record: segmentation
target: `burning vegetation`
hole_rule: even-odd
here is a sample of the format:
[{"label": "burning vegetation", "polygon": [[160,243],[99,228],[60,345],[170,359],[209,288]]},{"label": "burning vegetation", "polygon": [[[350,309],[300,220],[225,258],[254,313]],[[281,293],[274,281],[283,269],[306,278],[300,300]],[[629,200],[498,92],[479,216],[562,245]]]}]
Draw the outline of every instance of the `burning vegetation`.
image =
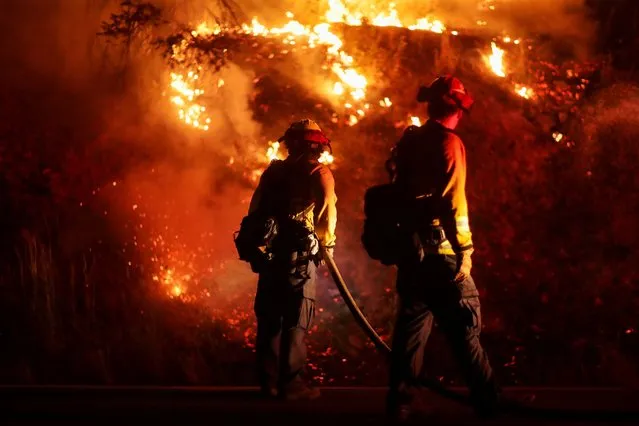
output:
[{"label": "burning vegetation", "polygon": [[[251,191],[268,162],[286,155],[276,139],[292,119],[311,115],[329,132],[335,152],[319,159],[334,169],[340,197],[337,260],[360,303],[386,339],[391,333],[393,272],[368,261],[359,244],[361,197],[367,186],[385,180],[383,164],[393,143],[407,125],[422,125],[427,117],[414,100],[417,87],[444,72],[457,73],[480,101],[461,131],[469,152],[469,193],[474,232],[478,235],[476,277],[486,305],[486,341],[504,380],[511,383],[615,382],[633,375],[611,373],[636,352],[636,274],[618,274],[615,268],[629,267],[637,253],[636,236],[615,244],[605,241],[608,226],[600,217],[611,214],[620,224],[613,229],[634,229],[627,210],[608,211],[606,200],[620,190],[604,177],[613,170],[592,152],[601,146],[614,117],[596,117],[592,105],[606,108],[611,99],[597,92],[609,67],[596,57],[589,60],[555,52],[553,43],[533,33],[496,30],[491,17],[500,11],[500,2],[480,1],[477,16],[459,25],[436,13],[404,16],[401,5],[325,0],[316,16],[300,15],[282,10],[278,18],[255,16],[225,20],[214,14],[185,23],[153,3],[126,1],[103,22],[100,41],[117,41],[104,50],[112,58],[124,53],[125,67],[102,75],[93,95],[76,99],[61,91],[60,98],[75,100],[75,114],[86,120],[61,119],[52,112],[64,102],[52,100],[37,117],[50,117],[73,130],[60,130],[47,121],[22,151],[16,143],[2,145],[3,197],[10,200],[5,229],[12,229],[6,240],[3,286],[8,315],[30,324],[36,343],[19,339],[19,328],[4,327],[17,346],[8,356],[17,373],[3,373],[7,380],[190,383],[250,382],[254,330],[252,304],[256,278],[236,258],[230,237],[247,209]],[[385,367],[356,328],[326,275],[322,277],[319,315],[311,334],[311,373],[319,383],[383,383]],[[0,135],[32,135],[29,122],[7,115]],[[53,373],[32,347],[58,359],[83,358],[79,364]],[[445,354],[435,353],[437,367],[431,373],[448,382],[456,380]],[[594,312],[608,325],[605,335],[595,339],[587,319]],[[634,186],[632,166],[611,157],[622,179]],[[563,377],[552,375],[568,362],[559,352],[582,360]],[[570,301],[565,283],[579,283],[582,293]],[[560,311],[569,316],[559,328],[551,323]],[[613,260],[596,248],[604,246],[618,254]],[[39,140],[51,140],[52,148],[38,148]],[[63,154],[54,154],[66,139],[70,139]],[[617,135],[618,146],[636,152]],[[629,108],[617,105],[617,119]],[[5,100],[4,112],[15,108]],[[582,229],[597,229],[583,237]],[[38,320],[26,320],[36,310]]]},{"label": "burning vegetation", "polygon": [[[254,16],[249,23],[226,25],[216,22],[200,22],[191,29],[187,28],[172,36],[159,39],[156,43],[164,48],[170,66],[168,87],[164,93],[175,107],[177,118],[186,125],[203,132],[209,131],[213,119],[208,108],[209,91],[225,90],[225,80],[215,75],[228,61],[234,61],[245,46],[256,47],[262,43],[267,52],[260,56],[267,62],[277,57],[286,57],[290,55],[309,55],[308,51],[320,51],[319,65],[326,80],[313,90],[315,95],[324,99],[334,107],[330,122],[339,126],[355,126],[368,115],[379,115],[381,110],[391,108],[394,101],[389,95],[377,100],[374,95],[380,92],[380,87],[370,83],[374,70],[363,70],[345,46],[344,35],[348,27],[362,27],[377,28],[392,27],[410,31],[422,31],[444,36],[464,37],[464,30],[447,28],[441,21],[433,17],[421,17],[410,23],[400,18],[394,3],[390,3],[386,11],[350,9],[340,0],[327,0],[326,11],[317,24],[303,24],[290,12],[284,13],[286,23],[281,26],[267,26]],[[591,83],[590,76],[597,71],[597,64],[587,67],[576,64],[568,64],[561,67],[546,63],[529,52],[535,48],[534,40],[524,40],[503,35],[492,37],[483,33],[478,41],[489,40],[481,49],[485,69],[480,72],[483,76],[504,79],[504,88],[529,103],[523,107],[533,122],[542,114],[550,114],[554,121],[551,127],[544,130],[556,143],[573,144],[562,128],[562,123],[576,111],[575,106]],[[165,284],[171,297],[187,297],[186,279],[175,279],[175,270],[169,267],[160,270],[152,279]],[[262,165],[258,165],[251,175],[254,181],[270,161],[282,158],[279,143],[270,141],[266,146]],[[422,119],[411,114],[404,125],[422,125]],[[325,152],[319,160],[331,165],[335,157]],[[529,63],[527,68],[517,69],[515,63]],[[555,86],[556,79],[566,84],[561,89]],[[114,17],[111,26],[117,25],[118,19]],[[477,25],[481,27],[484,21],[478,21]],[[228,162],[232,163],[236,160],[231,157]]]}]

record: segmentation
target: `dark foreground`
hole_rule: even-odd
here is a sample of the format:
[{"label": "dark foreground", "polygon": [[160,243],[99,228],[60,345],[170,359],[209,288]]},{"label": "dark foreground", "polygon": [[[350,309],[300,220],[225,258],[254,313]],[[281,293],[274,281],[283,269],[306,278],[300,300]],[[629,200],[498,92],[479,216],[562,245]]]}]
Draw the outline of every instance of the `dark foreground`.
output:
[{"label": "dark foreground", "polygon": [[[133,425],[158,424],[191,425],[294,425],[299,426],[320,425],[327,426],[347,424],[385,425],[383,414],[385,390],[380,388],[324,388],[321,399],[312,402],[288,403],[277,401],[265,401],[259,398],[255,389],[245,388],[72,387],[0,387],[0,425],[26,425],[45,424],[68,425]],[[561,409],[550,414],[552,418],[538,414],[525,416],[509,414],[482,424],[517,425],[603,425],[610,424],[639,425],[639,391],[608,389],[560,389],[524,388],[505,390],[508,398],[533,399],[532,405],[544,410]],[[457,403],[446,400],[425,391],[417,408],[419,413],[413,424],[444,425],[480,424],[469,409]]]}]

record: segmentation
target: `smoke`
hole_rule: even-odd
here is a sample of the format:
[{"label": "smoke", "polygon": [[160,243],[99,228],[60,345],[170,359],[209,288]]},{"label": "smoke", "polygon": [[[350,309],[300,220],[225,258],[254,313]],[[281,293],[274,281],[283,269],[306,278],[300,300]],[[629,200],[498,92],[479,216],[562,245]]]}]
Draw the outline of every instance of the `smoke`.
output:
[{"label": "smoke", "polygon": [[562,41],[574,48],[577,54],[587,53],[596,36],[596,27],[584,0],[499,0],[491,1],[469,0],[433,0],[417,4],[410,0],[397,0],[397,4],[401,15],[418,17],[425,14],[438,18],[451,27],[456,27],[462,30],[485,30],[498,34],[505,34],[517,37],[526,37],[536,35],[546,35],[558,41]]},{"label": "smoke", "polygon": [[[177,111],[165,95],[169,70],[156,53],[137,45],[127,57],[119,46],[99,37],[100,23],[119,10],[120,0],[70,2],[62,0],[47,2],[13,0],[4,3],[0,21],[3,39],[13,41],[2,44],[0,53],[7,64],[0,72],[3,89],[2,106],[34,132],[41,132],[37,145],[23,149],[42,150],[45,145],[56,152],[56,157],[43,156],[47,166],[62,172],[65,181],[75,179],[75,194],[86,205],[93,188],[108,187],[108,204],[100,214],[118,232],[111,237],[127,247],[132,263],[139,257],[148,280],[170,267],[183,276],[185,290],[197,278],[204,284],[196,290],[214,291],[215,276],[235,255],[231,237],[246,210],[251,188],[246,179],[258,165],[256,158],[265,151],[260,125],[253,119],[249,104],[255,76],[249,71],[231,63],[218,75],[203,73],[209,80],[207,104],[212,120],[209,132],[194,131],[177,119]],[[81,166],[91,174],[70,170],[69,155],[82,155]],[[220,287],[217,293],[251,294],[236,287]],[[177,2],[163,1],[169,14]],[[224,85],[215,90],[218,78],[224,79]],[[66,233],[81,232],[70,228]]]},{"label": "smoke", "polygon": [[586,211],[594,211],[594,221],[601,221],[597,234],[598,244],[612,246],[621,254],[614,260],[620,262],[626,260],[627,264],[617,270],[633,269],[639,243],[639,228],[636,218],[636,212],[639,207],[639,180],[637,170],[637,161],[639,157],[639,87],[626,83],[619,83],[600,91],[583,111],[583,130],[579,156],[582,176],[590,185],[584,205]]},{"label": "smoke", "polygon": [[621,177],[625,174],[630,174],[633,186],[639,185],[634,179],[637,159],[639,155],[639,95],[639,87],[625,83],[620,83],[600,91],[592,102],[583,111],[583,153],[591,166],[614,171],[615,177],[611,176],[611,182]]},{"label": "smoke", "polygon": [[224,82],[223,90],[221,90],[219,102],[214,103],[218,106],[214,109],[215,124],[211,130],[214,134],[220,131],[220,126],[225,127],[229,127],[245,144],[254,142],[258,140],[261,132],[261,128],[260,124],[253,120],[252,112],[249,108],[249,100],[251,99],[253,91],[253,83],[255,76],[252,71],[243,69],[234,63],[230,63],[220,72],[219,76]]}]

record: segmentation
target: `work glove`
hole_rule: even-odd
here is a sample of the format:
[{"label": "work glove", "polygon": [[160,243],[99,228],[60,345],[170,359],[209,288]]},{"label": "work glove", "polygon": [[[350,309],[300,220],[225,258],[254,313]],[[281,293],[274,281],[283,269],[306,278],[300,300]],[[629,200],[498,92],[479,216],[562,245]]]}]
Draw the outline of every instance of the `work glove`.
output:
[{"label": "work glove", "polygon": [[332,257],[334,256],[334,246],[332,247],[325,247],[326,252]]},{"label": "work glove", "polygon": [[[324,249],[332,258],[334,255],[334,246],[332,247],[324,247]],[[323,255],[322,255],[319,262],[319,265],[322,266],[326,264],[326,262]]]},{"label": "work glove", "polygon": [[470,276],[472,267],[472,263],[471,256],[473,251],[474,250],[470,249],[457,254],[457,269],[456,274],[454,280],[457,283],[461,283],[466,280]]}]

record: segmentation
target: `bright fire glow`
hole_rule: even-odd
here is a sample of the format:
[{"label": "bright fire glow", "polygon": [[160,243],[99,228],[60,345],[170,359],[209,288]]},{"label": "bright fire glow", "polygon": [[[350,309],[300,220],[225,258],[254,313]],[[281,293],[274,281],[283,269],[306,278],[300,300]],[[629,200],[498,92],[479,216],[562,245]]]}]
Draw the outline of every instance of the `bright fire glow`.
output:
[{"label": "bright fire glow", "polygon": [[361,8],[354,10],[346,6],[342,0],[328,0],[328,4],[329,8],[325,16],[328,22],[335,23],[343,23],[352,26],[361,26],[366,20],[369,25],[383,27],[396,27],[407,28],[411,30],[418,30],[429,31],[437,33],[443,33],[446,29],[445,25],[439,20],[426,17],[419,18],[415,23],[409,23],[402,20],[399,15],[394,2],[389,3],[387,9],[383,11],[376,11],[374,7],[366,5],[366,11]]},{"label": "bright fire glow", "polygon": [[153,276],[153,280],[160,283],[170,297],[181,297],[187,292],[186,283],[191,279],[190,275],[177,276],[174,269],[161,266],[159,268],[159,273]]},{"label": "bright fire glow", "polygon": [[344,106],[349,105],[357,111],[366,97],[367,78],[353,66],[354,58],[342,50],[343,41],[331,31],[330,24],[326,23],[316,25],[312,27],[303,25],[297,21],[292,20],[282,27],[268,28],[259,22],[258,18],[254,17],[250,25],[242,25],[242,31],[255,36],[270,37],[277,37],[282,39],[284,43],[293,43],[297,44],[304,43],[310,47],[325,46],[327,55],[326,63],[336,79],[330,86],[332,89],[330,93],[342,101]]},{"label": "bright fire glow", "polygon": [[417,126],[421,126],[422,124],[422,123],[419,117],[415,116],[411,116],[410,119],[411,126],[412,125]]},{"label": "bright fire glow", "polygon": [[[327,0],[327,10],[324,16],[326,22],[313,26],[305,25],[296,20],[291,12],[285,12],[289,22],[282,26],[269,28],[254,17],[250,24],[244,24],[240,27],[229,30],[258,37],[278,38],[283,44],[307,46],[312,49],[322,45],[326,50],[325,67],[330,70],[335,79],[329,86],[328,95],[334,97],[336,101],[342,104],[347,125],[353,126],[363,119],[370,106],[366,101],[368,84],[368,78],[356,67],[354,58],[344,51],[342,39],[331,30],[331,23],[342,23],[353,26],[366,24],[376,26],[391,26],[440,33],[446,32],[446,27],[441,21],[427,17],[422,17],[411,23],[402,21],[394,3],[390,3],[384,10],[378,10],[374,7],[354,8],[351,4],[347,7],[343,0]],[[209,129],[211,119],[206,113],[206,109],[201,98],[204,93],[203,85],[200,79],[201,66],[183,73],[171,72],[171,100],[177,109],[179,119],[194,128],[205,131]],[[220,26],[202,22],[190,33],[193,38],[214,36],[225,31]],[[173,46],[173,59],[184,60],[188,44],[185,40]],[[386,97],[379,106],[388,107],[393,103]],[[218,80],[218,89],[224,85],[224,80]]]},{"label": "bright fire glow", "polygon": [[279,142],[269,142],[269,146],[267,150],[266,157],[269,162],[276,160],[282,160],[281,153],[279,152],[280,144]]},{"label": "bright fire glow", "polygon": [[384,107],[388,107],[392,106],[392,103],[388,97],[385,97],[384,99],[379,102],[380,106]]},{"label": "bright fire glow", "polygon": [[201,130],[208,130],[211,120],[206,113],[206,107],[197,100],[204,92],[203,90],[196,88],[196,82],[199,77],[197,73],[190,71],[185,75],[174,73],[170,74],[171,80],[170,87],[173,93],[171,101],[178,109],[178,117],[187,124]]},{"label": "bright fire glow", "polygon": [[492,71],[496,75],[500,77],[505,77],[506,75],[504,67],[504,50],[498,47],[495,42],[491,42],[491,48],[492,52],[491,55],[486,58],[486,60]]},{"label": "bright fire glow", "polygon": [[516,84],[515,87],[515,92],[520,96],[523,98],[527,99],[531,99],[534,95],[534,91],[530,88],[522,85]]},{"label": "bright fire glow", "polygon": [[[408,27],[411,30],[421,30],[430,31],[436,33],[442,33],[447,29],[442,22],[438,20],[431,20],[428,18],[420,18],[415,25],[412,25]],[[458,35],[457,31],[452,31],[452,35]]]},{"label": "bright fire glow", "polygon": [[334,162],[334,158],[328,151],[324,151],[320,156],[318,161],[323,164],[331,164]]}]

